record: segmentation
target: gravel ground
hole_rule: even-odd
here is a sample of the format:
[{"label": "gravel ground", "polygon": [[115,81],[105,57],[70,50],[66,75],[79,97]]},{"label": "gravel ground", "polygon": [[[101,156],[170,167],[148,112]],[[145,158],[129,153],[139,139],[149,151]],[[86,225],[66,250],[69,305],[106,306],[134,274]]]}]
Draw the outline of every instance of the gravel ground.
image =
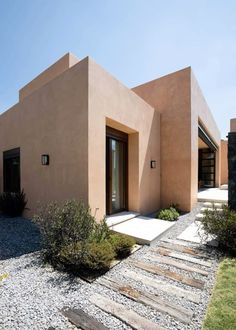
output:
[{"label": "gravel ground", "polygon": [[[133,267],[129,261],[132,259],[145,260],[151,263],[158,264],[148,257],[153,254],[150,247],[144,246],[130,257],[111,269],[106,275],[132,285],[135,289],[140,289],[152,293],[158,293],[155,289],[140,282],[132,280],[125,275],[127,268],[155,279],[160,279],[166,282],[193,292],[200,294],[201,298],[200,304],[196,304],[187,300],[161,292],[157,294],[164,299],[176,303],[195,312],[191,324],[186,325],[167,315],[135,302],[99,284],[99,279],[92,284],[86,282],[80,279],[54,270],[49,266],[43,265],[40,256],[40,237],[36,227],[29,221],[21,218],[11,219],[0,218],[0,274],[8,274],[7,278],[0,283],[0,330],[48,329],[50,327],[57,329],[76,329],[60,314],[60,309],[66,306],[81,308],[90,315],[101,321],[111,330],[131,329],[119,320],[103,312],[89,302],[89,297],[95,293],[99,293],[113,300],[124,304],[127,308],[131,308],[139,314],[170,330],[182,329],[195,330],[200,330],[215,278],[215,271],[218,265],[218,256],[213,249],[206,249],[212,259],[212,266],[210,270],[210,275],[206,278],[199,274],[194,274],[194,278],[200,279],[206,282],[204,290],[196,289],[160,276],[154,275]],[[193,222],[201,206],[200,204],[190,213],[182,216],[165,236],[165,238],[175,238],[189,225]],[[168,269],[187,276],[191,277],[190,273],[165,265],[159,265],[164,269]],[[205,266],[195,266],[209,271]],[[194,265],[187,262],[183,262],[192,266]],[[158,246],[158,241],[154,244]]]}]

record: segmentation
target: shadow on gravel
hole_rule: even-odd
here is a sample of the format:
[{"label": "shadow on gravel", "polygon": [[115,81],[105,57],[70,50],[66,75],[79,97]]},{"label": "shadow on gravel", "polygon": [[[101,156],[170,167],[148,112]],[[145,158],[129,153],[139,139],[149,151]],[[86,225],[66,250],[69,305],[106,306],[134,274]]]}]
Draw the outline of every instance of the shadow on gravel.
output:
[{"label": "shadow on gravel", "polygon": [[29,220],[22,218],[10,218],[0,217],[0,260],[3,260],[24,255],[33,252],[41,250],[41,243],[40,233],[38,229],[35,224],[34,224]]}]

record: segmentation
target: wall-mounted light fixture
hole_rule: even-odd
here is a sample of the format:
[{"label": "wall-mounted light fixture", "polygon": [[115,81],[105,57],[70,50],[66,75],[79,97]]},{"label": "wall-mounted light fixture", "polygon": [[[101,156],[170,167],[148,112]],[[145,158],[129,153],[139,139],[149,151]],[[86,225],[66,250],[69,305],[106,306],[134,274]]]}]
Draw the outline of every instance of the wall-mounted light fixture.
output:
[{"label": "wall-mounted light fixture", "polygon": [[41,156],[41,164],[44,165],[49,165],[49,155],[48,154],[44,154],[42,155]]},{"label": "wall-mounted light fixture", "polygon": [[156,161],[155,160],[151,160],[150,165],[150,167],[153,168],[151,169],[156,168]]}]

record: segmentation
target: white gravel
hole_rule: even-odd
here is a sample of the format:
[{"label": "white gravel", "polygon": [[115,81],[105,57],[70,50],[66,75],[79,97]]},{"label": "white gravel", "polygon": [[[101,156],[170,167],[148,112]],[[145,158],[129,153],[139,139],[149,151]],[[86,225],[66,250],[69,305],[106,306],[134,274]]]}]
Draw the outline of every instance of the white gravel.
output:
[{"label": "white gravel", "polygon": [[[210,275],[207,278],[199,274],[195,274],[194,278],[200,279],[206,282],[204,290],[193,288],[172,280],[146,272],[140,269],[134,268],[128,260],[132,259],[145,260],[156,265],[157,263],[148,257],[152,254],[149,247],[145,246],[109,271],[106,276],[131,284],[134,288],[158,294],[154,288],[146,286],[142,283],[131,279],[125,276],[123,270],[130,268],[154,279],[161,279],[169,283],[201,294],[201,303],[197,304],[184,299],[168,295],[160,291],[158,295],[162,298],[194,311],[194,316],[191,324],[186,325],[167,315],[146,307],[102,286],[96,281],[90,284],[78,278],[53,270],[51,266],[43,264],[40,257],[40,237],[36,228],[27,220],[19,218],[11,219],[0,218],[0,274],[8,274],[8,278],[0,282],[0,330],[6,330],[47,329],[51,327],[62,330],[75,328],[59,311],[65,306],[69,306],[82,309],[99,320],[111,330],[130,329],[127,325],[115,318],[103,312],[89,302],[89,297],[95,293],[100,293],[116,301],[124,304],[127,308],[131,308],[139,314],[170,330],[182,329],[195,330],[200,330],[206,308],[214,282],[216,269],[218,265],[218,255],[209,248],[208,252],[212,259],[212,265],[211,269],[201,266],[196,266],[209,271]],[[176,238],[187,226],[193,222],[201,204],[194,211],[181,217],[165,236],[165,238]],[[189,277],[194,276],[187,272],[171,266],[159,265],[163,268],[171,270]],[[187,262],[183,262],[192,266],[194,265]],[[158,241],[154,244],[158,246]]]}]

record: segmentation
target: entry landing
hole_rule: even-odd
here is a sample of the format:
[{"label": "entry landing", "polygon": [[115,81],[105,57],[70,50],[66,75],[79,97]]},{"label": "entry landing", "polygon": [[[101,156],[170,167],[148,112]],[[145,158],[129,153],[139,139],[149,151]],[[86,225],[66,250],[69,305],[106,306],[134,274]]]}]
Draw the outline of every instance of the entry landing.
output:
[{"label": "entry landing", "polygon": [[[125,234],[129,236],[134,238],[138,244],[146,244],[151,245],[154,241],[158,239],[172,227],[176,222],[171,222],[139,215],[138,213],[134,212],[122,212],[117,214],[107,217],[106,222],[107,220],[108,225],[112,231],[119,233]],[[119,222],[122,218],[124,221]]]}]

